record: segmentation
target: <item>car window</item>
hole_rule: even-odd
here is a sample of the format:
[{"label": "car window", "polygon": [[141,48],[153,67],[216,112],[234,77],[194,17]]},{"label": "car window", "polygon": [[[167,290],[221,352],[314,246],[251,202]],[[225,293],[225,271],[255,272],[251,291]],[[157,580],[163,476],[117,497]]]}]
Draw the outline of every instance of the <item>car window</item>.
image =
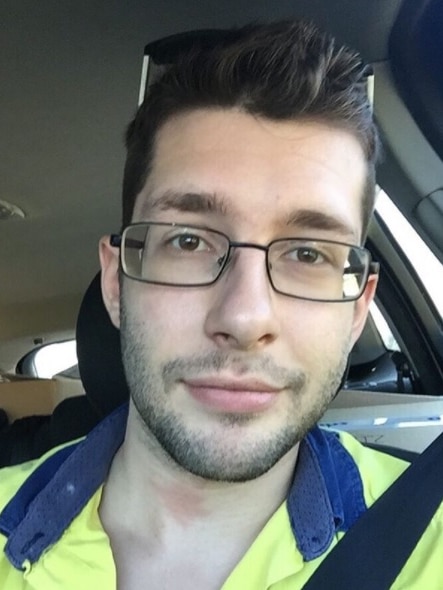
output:
[{"label": "car window", "polygon": [[379,333],[384,345],[388,351],[400,351],[400,347],[392,332],[387,321],[381,311],[379,307],[374,300],[371,304],[370,311],[376,327]]},{"label": "car window", "polygon": [[386,191],[380,190],[377,198],[376,209],[388,227],[399,246],[407,257],[417,273],[440,315],[443,317],[443,266],[400,211],[385,192]]},{"label": "car window", "polygon": [[76,340],[67,340],[69,341],[57,342],[42,346],[30,352],[20,361],[21,373],[27,375],[40,378],[50,378],[57,374],[64,373],[71,368],[77,365]]}]

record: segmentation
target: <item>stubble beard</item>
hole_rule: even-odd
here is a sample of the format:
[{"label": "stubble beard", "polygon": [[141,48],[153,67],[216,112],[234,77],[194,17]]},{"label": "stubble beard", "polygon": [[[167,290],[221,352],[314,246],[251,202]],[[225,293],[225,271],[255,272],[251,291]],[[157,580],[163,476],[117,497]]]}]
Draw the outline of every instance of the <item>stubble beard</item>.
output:
[{"label": "stubble beard", "polygon": [[[346,345],[335,365],[326,369],[319,367],[313,384],[308,375],[301,371],[290,372],[277,366],[269,356],[252,360],[231,352],[216,351],[205,355],[177,358],[166,363],[161,367],[156,366],[154,359],[155,336],[144,323],[131,318],[122,300],[121,311],[121,333],[123,362],[131,397],[144,433],[147,445],[152,449],[152,440],[156,442],[177,467],[207,480],[223,482],[243,482],[255,479],[268,471],[306,435],[324,413],[337,391],[347,364],[348,349]],[[185,376],[195,376],[202,373],[215,374],[222,369],[241,365],[244,370],[252,374],[267,375],[273,383],[286,383],[291,399],[291,404],[280,429],[253,439],[247,435],[248,425],[257,418],[254,414],[232,413],[220,414],[217,421],[224,428],[224,440],[229,441],[230,434],[235,433],[240,427],[245,429],[244,441],[237,436],[232,437],[245,443],[234,446],[221,444],[203,429],[190,428],[183,417],[175,412],[168,399],[172,387]]]}]

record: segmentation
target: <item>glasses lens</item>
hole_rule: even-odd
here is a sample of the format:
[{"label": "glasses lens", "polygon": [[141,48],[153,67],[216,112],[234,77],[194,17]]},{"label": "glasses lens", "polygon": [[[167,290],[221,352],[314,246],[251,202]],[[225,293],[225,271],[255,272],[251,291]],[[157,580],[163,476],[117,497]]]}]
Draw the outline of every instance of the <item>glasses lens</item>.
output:
[{"label": "glasses lens", "polygon": [[363,248],[330,241],[280,240],[272,244],[269,253],[269,271],[275,289],[284,294],[313,300],[326,301],[356,300],[361,294],[366,283],[370,261],[370,253]]},{"label": "glasses lens", "polygon": [[122,263],[124,272],[130,277],[148,282],[183,286],[202,285],[212,283],[220,273],[229,249],[229,242],[226,237],[217,232],[197,227],[169,224],[153,223],[129,225],[124,231],[122,245]]}]

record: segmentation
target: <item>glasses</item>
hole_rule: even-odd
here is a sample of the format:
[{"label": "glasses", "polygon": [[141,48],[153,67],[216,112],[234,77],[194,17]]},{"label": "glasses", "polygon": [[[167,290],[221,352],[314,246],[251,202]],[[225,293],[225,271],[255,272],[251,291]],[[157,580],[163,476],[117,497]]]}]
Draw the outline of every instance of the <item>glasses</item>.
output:
[{"label": "glasses", "polygon": [[[164,72],[165,67],[176,64],[181,54],[185,53],[194,48],[199,51],[209,51],[217,47],[229,46],[243,35],[240,29],[202,29],[175,34],[156,40],[147,44],[144,49],[144,53],[139,93],[138,106],[142,104],[147,94],[149,86]],[[367,87],[369,102],[373,105],[373,71],[371,66],[362,63],[362,74],[367,80]]]},{"label": "glasses", "polygon": [[353,301],[362,295],[370,274],[378,274],[378,264],[372,262],[370,252],[362,247],[334,241],[309,238],[286,238],[274,240],[267,245],[232,241],[224,233],[201,226],[156,222],[129,224],[120,235],[112,235],[110,240],[111,246],[120,248],[120,261],[123,272],[129,278],[147,283],[181,287],[199,287],[213,285],[229,267],[235,250],[241,248],[259,249],[265,253],[266,269],[270,283],[276,292],[291,297],[316,301],[334,302]]}]

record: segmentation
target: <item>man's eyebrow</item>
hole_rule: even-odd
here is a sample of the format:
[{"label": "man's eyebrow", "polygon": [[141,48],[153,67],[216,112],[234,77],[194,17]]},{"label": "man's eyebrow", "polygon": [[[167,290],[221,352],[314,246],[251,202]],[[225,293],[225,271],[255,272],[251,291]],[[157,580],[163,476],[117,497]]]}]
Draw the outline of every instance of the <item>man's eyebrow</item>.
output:
[{"label": "man's eyebrow", "polygon": [[222,196],[206,192],[182,192],[169,190],[152,199],[148,199],[143,208],[143,212],[160,211],[167,211],[173,209],[177,211],[195,213],[214,213],[226,215],[227,211],[226,201]]},{"label": "man's eyebrow", "polygon": [[304,229],[320,230],[333,232],[349,238],[357,238],[356,232],[352,227],[342,220],[334,216],[317,210],[305,209],[301,209],[289,215],[286,220],[286,225],[301,227]]},{"label": "man's eyebrow", "polygon": [[[169,190],[153,198],[148,198],[143,207],[142,213],[149,215],[152,211],[164,211],[173,210],[192,213],[214,213],[226,216],[228,212],[227,200],[222,195],[206,192],[182,192],[174,190]],[[300,209],[288,215],[285,221],[286,225],[305,229],[320,230],[333,232],[347,238],[357,238],[355,230],[345,222],[334,216],[314,209]]]}]

